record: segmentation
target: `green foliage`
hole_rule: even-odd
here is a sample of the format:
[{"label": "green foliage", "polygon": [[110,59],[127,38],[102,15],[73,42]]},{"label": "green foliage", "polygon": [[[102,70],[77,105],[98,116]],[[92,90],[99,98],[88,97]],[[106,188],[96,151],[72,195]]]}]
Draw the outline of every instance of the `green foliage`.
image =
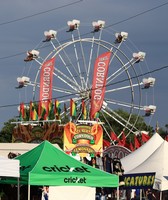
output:
[{"label": "green foliage", "polygon": [[10,119],[9,121],[4,123],[4,126],[0,132],[0,142],[2,143],[6,143],[10,142],[8,143],[12,142],[12,135],[13,129],[15,126],[15,124],[11,124],[11,122],[17,121],[14,119]]}]

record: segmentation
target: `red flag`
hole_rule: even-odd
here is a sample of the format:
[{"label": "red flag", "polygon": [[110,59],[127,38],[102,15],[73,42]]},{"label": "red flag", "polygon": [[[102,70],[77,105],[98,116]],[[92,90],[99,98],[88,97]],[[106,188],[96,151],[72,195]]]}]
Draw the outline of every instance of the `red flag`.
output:
[{"label": "red flag", "polygon": [[126,137],[124,131],[122,131],[122,138],[119,142],[118,145],[123,146],[125,146],[126,142]]},{"label": "red flag", "polygon": [[125,142],[124,148],[125,146],[128,150],[130,146],[130,144],[129,143]]},{"label": "red flag", "polygon": [[129,148],[131,151],[134,151],[134,148],[132,143],[130,141]]},{"label": "red flag", "polygon": [[93,119],[96,112],[99,112],[101,108],[103,103],[106,86],[106,82],[108,71],[111,54],[111,52],[106,52],[102,54],[96,59],[94,67],[93,79],[91,95],[91,105],[90,118]]},{"label": "red flag", "polygon": [[111,132],[111,138],[113,141],[117,141],[118,139],[117,135],[113,132]]},{"label": "red flag", "polygon": [[110,142],[104,139],[103,140],[103,148],[108,147],[110,146]]},{"label": "red flag", "polygon": [[124,131],[122,131],[122,139],[123,143],[126,143],[126,137]]},{"label": "red flag", "polygon": [[141,133],[142,140],[143,142],[147,142],[150,138],[150,136],[144,133]]},{"label": "red flag", "polygon": [[124,140],[119,140],[118,145],[123,146],[126,144],[122,141]]},{"label": "red flag", "polygon": [[140,141],[139,140],[135,135],[134,137],[134,144],[136,149],[140,147],[141,145]]},{"label": "red flag", "polygon": [[166,134],[165,139],[168,143],[168,135],[167,136]]}]

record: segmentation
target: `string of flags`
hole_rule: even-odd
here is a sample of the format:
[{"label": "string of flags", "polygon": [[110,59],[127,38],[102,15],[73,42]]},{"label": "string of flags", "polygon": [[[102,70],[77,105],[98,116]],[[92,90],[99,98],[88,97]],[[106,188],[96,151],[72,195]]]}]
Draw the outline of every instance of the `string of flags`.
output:
[{"label": "string of flags", "polygon": [[119,137],[113,132],[111,132],[111,140],[118,144],[118,145],[123,146],[131,150],[131,151],[135,151],[133,150],[137,149],[143,145],[141,144],[143,144],[149,140],[150,138],[150,136],[148,134],[141,132],[142,133],[138,135],[134,135],[132,140],[134,141],[130,142],[132,141],[127,141],[126,136],[124,132],[125,131],[122,131],[121,136],[121,138],[117,138]]},{"label": "string of flags", "polygon": [[[41,120],[50,120],[55,119],[60,120],[61,116],[61,113],[67,114],[69,110],[69,116],[72,117],[72,118],[77,116],[79,109],[78,107],[77,109],[77,103],[72,99],[71,98],[67,110],[67,105],[65,102],[62,109],[61,104],[57,99],[53,101],[51,100],[35,102],[30,101],[29,105],[26,105],[22,102],[18,108],[19,112],[19,117],[20,121],[26,121],[30,120],[34,121]],[[81,102],[80,111],[81,119],[86,120],[88,117],[88,113],[86,104],[84,100],[82,98]],[[97,115],[98,117],[98,112]]]}]

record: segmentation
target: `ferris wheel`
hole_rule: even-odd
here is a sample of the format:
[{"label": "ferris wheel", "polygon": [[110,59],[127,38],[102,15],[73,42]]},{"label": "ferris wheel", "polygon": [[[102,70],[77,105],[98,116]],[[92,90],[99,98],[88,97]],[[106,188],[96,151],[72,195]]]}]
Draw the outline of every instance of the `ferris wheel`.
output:
[{"label": "ferris wheel", "polygon": [[[156,107],[153,103],[153,97],[147,100],[147,93],[152,90],[156,79],[150,76],[144,77],[146,71],[144,62],[146,53],[142,51],[133,52],[130,46],[127,32],[116,32],[105,27],[105,21],[100,20],[92,22],[91,26],[81,26],[80,20],[67,21],[67,25],[64,29],[58,30],[50,30],[44,32],[44,37],[37,48],[27,52],[27,56],[24,61],[29,64],[31,69],[28,74],[17,78],[18,84],[18,88],[31,88],[33,101],[39,101],[41,89],[41,83],[43,80],[43,90],[48,89],[47,86],[49,80],[52,85],[49,98],[54,99],[58,99],[60,103],[66,107],[66,116],[70,114],[70,99],[75,103],[77,111],[76,117],[73,119],[76,124],[81,123],[100,123],[108,135],[110,130],[113,131],[113,126],[112,121],[116,123],[129,133],[133,133],[139,131],[136,126],[139,116],[146,116],[150,117],[154,114]],[[117,110],[125,110],[128,114],[126,120]],[[48,66],[50,62],[54,69],[45,72],[44,66]],[[62,108],[60,115],[62,121],[65,116],[65,109]],[[83,103],[85,106],[87,114],[83,118]],[[43,79],[41,76],[43,70]],[[93,116],[98,113],[97,117]],[[134,115],[134,121],[132,119]]]}]

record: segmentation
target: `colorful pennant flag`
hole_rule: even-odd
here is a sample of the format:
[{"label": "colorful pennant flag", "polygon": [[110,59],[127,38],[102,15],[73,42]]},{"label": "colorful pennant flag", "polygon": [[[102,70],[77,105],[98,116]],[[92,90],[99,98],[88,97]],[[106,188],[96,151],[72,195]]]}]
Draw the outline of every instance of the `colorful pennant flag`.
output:
[{"label": "colorful pennant flag", "polygon": [[38,120],[38,115],[33,102],[31,100],[30,105],[30,119],[35,121]]},{"label": "colorful pennant flag", "polygon": [[56,119],[60,119],[61,109],[60,102],[57,100],[55,100],[54,107],[54,112]]},{"label": "colorful pennant flag", "polygon": [[95,113],[93,118],[96,119],[100,118],[99,117],[99,112],[97,112]]},{"label": "colorful pennant flag", "polygon": [[22,102],[20,105],[20,111],[19,116],[21,121],[26,119],[26,111],[24,103]]},{"label": "colorful pennant flag", "polygon": [[85,120],[87,119],[87,111],[86,106],[84,100],[82,100],[82,119]]},{"label": "colorful pennant flag", "polygon": [[76,111],[77,107],[76,109],[76,104],[73,100],[72,98],[70,101],[70,115],[71,117],[75,117],[77,114],[77,109]]},{"label": "colorful pennant flag", "polygon": [[48,117],[47,115],[48,120],[50,120],[54,118],[54,108],[53,110],[54,106],[52,100],[48,100]]},{"label": "colorful pennant flag", "polygon": [[43,119],[46,120],[46,115],[47,111],[46,110],[46,106],[44,105],[46,105],[43,101],[39,101],[38,108],[38,115],[39,119]]}]

